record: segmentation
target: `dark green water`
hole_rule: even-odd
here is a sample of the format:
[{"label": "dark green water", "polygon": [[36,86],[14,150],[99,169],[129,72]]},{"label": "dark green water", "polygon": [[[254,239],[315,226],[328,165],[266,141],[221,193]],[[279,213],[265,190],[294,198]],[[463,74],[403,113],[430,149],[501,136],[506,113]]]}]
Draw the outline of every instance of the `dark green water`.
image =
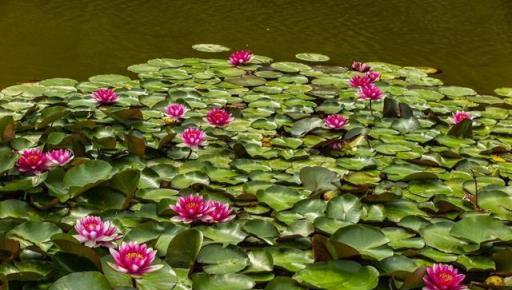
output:
[{"label": "dark green water", "polygon": [[214,56],[209,54],[196,52],[189,47],[196,43],[219,43],[235,49],[247,47],[256,53],[273,57],[279,60],[292,60],[297,52],[320,52],[332,57],[331,63],[348,65],[353,59],[386,61],[403,65],[432,66],[442,69],[441,77],[446,83],[472,87],[483,93],[490,93],[495,87],[512,86],[512,0],[292,0],[86,0],[0,0],[0,87],[23,81],[57,77],[69,77],[82,80],[91,75],[105,73],[125,73],[126,66],[158,57]]}]

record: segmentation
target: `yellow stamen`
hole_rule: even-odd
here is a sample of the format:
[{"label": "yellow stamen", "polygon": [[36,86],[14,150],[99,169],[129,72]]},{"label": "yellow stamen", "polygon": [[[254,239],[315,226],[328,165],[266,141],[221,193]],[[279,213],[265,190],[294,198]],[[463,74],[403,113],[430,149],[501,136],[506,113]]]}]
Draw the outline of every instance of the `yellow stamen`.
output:
[{"label": "yellow stamen", "polygon": [[127,258],[132,259],[139,258],[137,259],[142,259],[145,257],[141,254],[136,252],[129,252],[131,253],[127,253],[126,256]]}]

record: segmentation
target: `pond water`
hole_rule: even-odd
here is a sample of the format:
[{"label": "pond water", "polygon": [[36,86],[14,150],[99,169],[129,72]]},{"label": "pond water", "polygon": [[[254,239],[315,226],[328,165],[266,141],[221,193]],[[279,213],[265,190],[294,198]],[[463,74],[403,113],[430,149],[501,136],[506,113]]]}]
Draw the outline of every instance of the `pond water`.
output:
[{"label": "pond water", "polygon": [[512,86],[512,0],[389,0],[385,1],[365,0],[216,0],[90,0],[86,1],[54,0],[0,0],[0,87],[19,82],[54,77],[69,77],[82,80],[91,75],[105,73],[125,73],[127,65],[144,62],[149,58],[168,57],[213,56],[192,50],[191,45],[198,43],[219,43],[235,49],[246,47],[258,54],[270,56],[278,60],[292,60],[297,52],[316,52],[330,55],[331,63],[348,65],[352,59],[385,61],[402,65],[433,66],[443,70],[441,77],[446,83],[472,87],[481,93],[491,93],[495,87]]}]

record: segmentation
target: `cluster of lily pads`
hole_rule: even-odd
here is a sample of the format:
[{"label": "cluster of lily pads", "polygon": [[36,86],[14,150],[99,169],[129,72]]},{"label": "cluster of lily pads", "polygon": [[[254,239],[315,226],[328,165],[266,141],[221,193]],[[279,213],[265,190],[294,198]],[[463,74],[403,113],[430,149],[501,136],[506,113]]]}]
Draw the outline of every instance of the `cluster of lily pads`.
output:
[{"label": "cluster of lily pads", "polygon": [[[0,288],[65,290],[156,289],[198,290],[289,289],[365,290],[376,289],[506,289],[512,285],[508,276],[512,271],[512,191],[510,187],[512,131],[512,88],[496,89],[498,96],[480,95],[470,88],[443,85],[432,68],[399,66],[380,62],[354,63],[352,68],[321,64],[330,58],[310,52],[296,55],[302,62],[275,62],[270,58],[243,51],[226,58],[155,59],[128,68],[135,76],[97,75],[84,82],[60,78],[11,86],[0,91]],[[216,45],[197,45],[197,50],[219,52],[227,49]]]}]

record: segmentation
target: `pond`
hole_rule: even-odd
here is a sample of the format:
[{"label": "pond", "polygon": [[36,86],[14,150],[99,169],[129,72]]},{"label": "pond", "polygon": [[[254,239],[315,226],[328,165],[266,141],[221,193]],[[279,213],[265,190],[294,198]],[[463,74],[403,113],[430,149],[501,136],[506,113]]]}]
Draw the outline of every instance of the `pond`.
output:
[{"label": "pond", "polygon": [[194,43],[219,43],[235,49],[246,47],[259,54],[272,56],[279,60],[291,60],[297,52],[316,52],[329,55],[332,63],[348,65],[354,58],[369,61],[385,61],[401,65],[432,66],[442,70],[440,77],[448,84],[472,87],[481,93],[492,93],[493,88],[511,86],[512,64],[512,2],[508,0],[460,0],[440,1],[422,0],[356,1],[322,0],[317,1],[263,0],[256,1],[226,0],[219,1],[207,0],[170,1],[166,0],[98,0],[80,1],[54,0],[43,1],[23,0],[1,0],[0,5],[0,34],[2,38],[0,49],[0,88],[19,82],[60,76],[81,79],[99,73],[125,73],[128,65],[157,57],[213,57],[190,49]]}]

